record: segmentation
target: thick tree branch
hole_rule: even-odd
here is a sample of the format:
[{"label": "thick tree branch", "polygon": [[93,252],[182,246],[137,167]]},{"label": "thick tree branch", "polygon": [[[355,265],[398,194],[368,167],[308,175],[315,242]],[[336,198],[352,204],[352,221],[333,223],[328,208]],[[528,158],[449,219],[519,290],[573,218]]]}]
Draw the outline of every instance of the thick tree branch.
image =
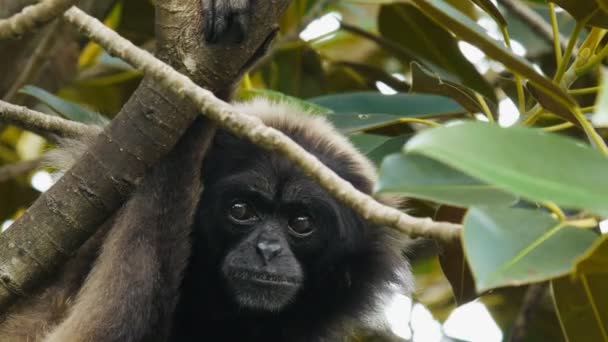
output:
[{"label": "thick tree branch", "polygon": [[37,4],[25,7],[21,12],[7,19],[0,19],[0,39],[2,39],[18,37],[50,21],[58,16],[77,2],[77,0],[44,0]]},{"label": "thick tree branch", "polygon": [[80,138],[84,136],[95,136],[102,130],[98,127],[87,125],[53,116],[32,110],[22,106],[13,105],[4,101],[0,101],[0,122],[8,123],[36,133],[52,141],[56,140],[57,137],[64,138]]},{"label": "thick tree branch", "polygon": [[[91,147],[73,167],[50,189],[39,197],[23,216],[0,236],[0,310],[5,309],[17,297],[27,295],[62,263],[119,207],[141,180],[146,170],[168,153],[199,113],[191,102],[161,87],[154,79],[146,76],[131,98],[116,117],[93,142]],[[200,0],[164,0],[156,5],[157,52],[163,60],[209,89],[226,96],[242,74],[261,54],[276,30],[276,23],[267,18],[279,18],[290,0],[279,0],[259,2],[252,17],[248,40],[242,44],[230,46],[206,46],[201,36],[203,19]],[[213,125],[207,124],[205,137],[211,140]],[[107,29],[97,21],[103,32]]]},{"label": "thick tree branch", "polygon": [[177,95],[191,100],[204,115],[235,134],[242,136],[263,147],[280,151],[289,159],[298,165],[334,196],[350,206],[367,219],[374,223],[392,226],[409,235],[451,240],[459,237],[461,231],[460,226],[450,223],[437,223],[428,218],[416,218],[390,207],[381,204],[369,196],[359,191],[309,153],[278,130],[265,126],[258,118],[234,112],[231,106],[220,100],[209,91],[198,86],[186,76],[177,72],[144,50],[138,48],[93,18],[76,8],[72,8],[65,13],[66,19],[75,25],[86,35],[97,42],[112,53],[122,58],[141,70]]}]

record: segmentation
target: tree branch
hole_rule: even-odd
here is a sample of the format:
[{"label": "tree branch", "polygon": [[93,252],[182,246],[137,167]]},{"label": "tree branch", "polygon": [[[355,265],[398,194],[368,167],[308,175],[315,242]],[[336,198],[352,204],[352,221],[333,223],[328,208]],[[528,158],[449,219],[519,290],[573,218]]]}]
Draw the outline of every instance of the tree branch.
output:
[{"label": "tree branch", "polygon": [[533,284],[529,286],[524,296],[520,311],[513,326],[513,328],[509,342],[521,342],[525,341],[530,328],[530,324],[547,289],[548,283],[544,282],[545,283]]},{"label": "tree branch", "polygon": [[44,0],[37,4],[25,7],[21,12],[7,19],[0,19],[0,39],[15,38],[20,36],[52,20],[64,12],[70,7],[78,1],[76,0]]},{"label": "tree branch", "polygon": [[29,109],[25,107],[11,104],[0,100],[0,121],[11,124],[36,133],[52,141],[56,141],[57,137],[64,138],[80,138],[84,136],[96,136],[101,130],[100,128],[60,118]]},{"label": "tree branch", "polygon": [[192,101],[200,112],[223,127],[236,134],[247,138],[254,143],[269,149],[280,151],[289,159],[298,165],[310,176],[333,195],[354,209],[365,218],[374,223],[393,227],[412,236],[421,236],[449,240],[460,237],[460,225],[434,222],[429,218],[415,218],[391,207],[381,204],[369,196],[359,191],[309,153],[278,130],[266,126],[257,118],[235,112],[231,106],[217,98],[209,91],[198,86],[186,76],[179,73],[144,50],[140,49],[98,21],[76,8],[72,8],[65,13],[66,19],[78,27],[81,32],[107,49],[139,69],[179,96],[187,98]]},{"label": "tree branch", "polygon": [[[191,102],[163,88],[153,79],[146,76],[133,95],[115,118],[94,140],[88,150],[64,176],[35,202],[9,229],[0,235],[0,310],[6,309],[16,297],[27,296],[44,278],[49,276],[124,202],[143,177],[147,169],[168,153],[199,113]],[[250,21],[251,26],[247,41],[239,45],[223,46],[207,46],[201,38],[201,26],[204,21],[200,0],[164,0],[156,3],[157,52],[163,60],[209,89],[226,96],[243,73],[261,54],[276,31],[277,24],[267,18],[279,18],[290,0],[278,0],[258,3]],[[200,134],[208,141],[212,138],[214,125],[207,123]]]}]

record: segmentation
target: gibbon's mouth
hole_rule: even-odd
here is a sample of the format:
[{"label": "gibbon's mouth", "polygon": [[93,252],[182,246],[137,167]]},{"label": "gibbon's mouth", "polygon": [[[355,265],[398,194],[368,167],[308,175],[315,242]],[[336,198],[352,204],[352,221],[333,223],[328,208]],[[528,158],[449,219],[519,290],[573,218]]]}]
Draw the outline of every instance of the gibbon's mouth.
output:
[{"label": "gibbon's mouth", "polygon": [[235,278],[242,281],[249,281],[266,285],[279,286],[299,286],[302,282],[299,277],[289,277],[281,276],[274,274],[266,272],[259,272],[247,270],[239,269],[230,271],[229,277]]}]

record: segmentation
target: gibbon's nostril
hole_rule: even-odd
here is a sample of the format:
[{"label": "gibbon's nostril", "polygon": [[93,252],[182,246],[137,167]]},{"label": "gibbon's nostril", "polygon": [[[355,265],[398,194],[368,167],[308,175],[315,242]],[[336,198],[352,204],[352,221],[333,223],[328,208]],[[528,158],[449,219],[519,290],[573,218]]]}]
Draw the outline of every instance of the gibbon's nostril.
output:
[{"label": "gibbon's nostril", "polygon": [[256,248],[258,252],[263,258],[267,263],[280,254],[282,247],[279,242],[271,241],[262,241],[257,244]]}]

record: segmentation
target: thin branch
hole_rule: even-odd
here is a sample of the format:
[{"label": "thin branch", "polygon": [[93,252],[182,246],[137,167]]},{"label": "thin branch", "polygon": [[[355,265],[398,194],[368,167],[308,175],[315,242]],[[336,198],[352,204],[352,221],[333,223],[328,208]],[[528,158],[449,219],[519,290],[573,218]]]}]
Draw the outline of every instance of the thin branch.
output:
[{"label": "thin branch", "polygon": [[153,78],[167,89],[178,95],[191,100],[202,113],[223,127],[238,135],[243,136],[261,146],[274,149],[282,153],[289,159],[298,165],[338,199],[352,207],[365,218],[374,223],[393,227],[412,236],[422,236],[446,240],[450,240],[460,237],[461,225],[435,222],[428,218],[415,218],[395,209],[381,204],[369,196],[359,191],[286,136],[282,132],[266,126],[258,118],[234,112],[232,106],[216,98],[211,92],[200,87],[184,75],[179,73],[147,52],[139,48],[75,6],[64,14],[67,21],[75,25],[82,33],[98,43],[111,53],[123,59],[144,72],[149,77]]},{"label": "thin branch", "polygon": [[9,18],[0,20],[0,39],[13,38],[18,37],[48,22],[57,17],[78,1],[76,0],[44,0],[37,4],[25,7],[22,11],[14,15]]},{"label": "thin branch", "polygon": [[39,167],[42,163],[42,159],[35,159],[33,160],[29,160],[3,166],[0,167],[0,183],[14,178],[24,174],[32,171]]},{"label": "thin branch", "polygon": [[[518,0],[500,0],[501,4],[510,11],[527,24],[537,35],[548,43],[553,46],[554,42],[553,29],[551,25],[541,16],[529,7]],[[568,40],[560,34],[559,41],[562,49],[565,49]]]},{"label": "thin branch", "polygon": [[40,71],[44,66],[44,62],[53,51],[52,47],[55,45],[57,38],[57,33],[61,26],[61,21],[55,21],[47,27],[47,29],[42,31],[43,36],[40,41],[39,44],[33,52],[27,63],[14,82],[4,96],[4,100],[8,102],[14,102],[19,90],[25,85],[29,83],[38,76]]},{"label": "thin branch", "polygon": [[527,290],[524,297],[519,314],[515,321],[509,342],[521,342],[525,341],[531,327],[531,322],[546,291],[547,287],[547,282],[543,283],[530,285]]},{"label": "thin branch", "polygon": [[78,138],[86,135],[91,136],[97,135],[102,130],[98,127],[87,125],[53,116],[29,109],[25,107],[11,104],[0,100],[0,121],[15,125],[21,128],[34,132],[51,140],[56,140],[57,137],[70,138]]}]

